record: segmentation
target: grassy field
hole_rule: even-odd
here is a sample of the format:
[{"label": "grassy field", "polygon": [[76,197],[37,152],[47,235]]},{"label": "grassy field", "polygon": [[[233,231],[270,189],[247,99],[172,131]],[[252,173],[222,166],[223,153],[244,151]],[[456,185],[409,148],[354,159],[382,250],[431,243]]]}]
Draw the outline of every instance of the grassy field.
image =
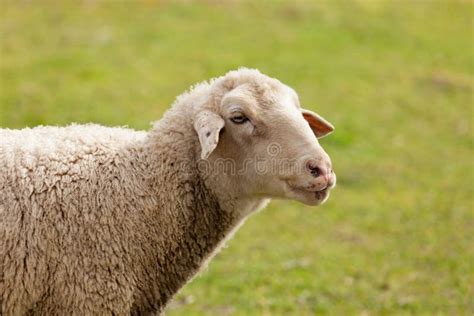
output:
[{"label": "grassy field", "polygon": [[0,126],[14,128],[44,124],[67,124],[71,122],[93,122],[147,129],[150,121],[159,119],[175,97],[192,84],[224,73],[240,66],[255,67],[297,89],[303,105],[322,114],[336,126],[336,133],[321,141],[333,160],[339,184],[326,205],[314,208],[287,201],[275,201],[264,211],[251,217],[204,273],[185,288],[170,308],[168,315],[404,315],[474,315],[474,308],[473,101],[474,74],[473,1],[306,1],[264,2],[212,1],[197,3],[110,1],[60,2],[0,0]]}]

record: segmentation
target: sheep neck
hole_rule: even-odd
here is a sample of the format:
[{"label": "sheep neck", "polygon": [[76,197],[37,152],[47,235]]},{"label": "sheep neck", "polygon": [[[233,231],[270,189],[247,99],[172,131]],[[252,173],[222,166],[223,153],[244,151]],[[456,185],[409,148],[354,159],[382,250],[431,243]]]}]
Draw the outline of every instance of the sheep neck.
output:
[{"label": "sheep neck", "polygon": [[[154,261],[136,262],[141,268],[141,278],[154,281],[142,283],[151,285],[152,289],[146,290],[148,296],[142,295],[141,301],[146,300],[153,309],[161,310],[176,292],[201,270],[205,267],[207,263],[218,251],[224,243],[243,222],[247,215],[264,205],[263,199],[252,199],[229,195],[219,198],[217,193],[208,187],[197,170],[195,154],[190,148],[195,148],[195,136],[189,134],[184,130],[165,131],[155,128],[145,146],[142,157],[145,157],[143,175],[150,189],[149,196],[159,198],[152,198],[153,204],[143,218],[146,223],[144,229],[149,229],[148,240],[138,240],[140,247],[150,246],[144,251],[153,255]],[[164,188],[168,188],[169,192],[163,192]],[[152,299],[149,293],[154,293]]]}]

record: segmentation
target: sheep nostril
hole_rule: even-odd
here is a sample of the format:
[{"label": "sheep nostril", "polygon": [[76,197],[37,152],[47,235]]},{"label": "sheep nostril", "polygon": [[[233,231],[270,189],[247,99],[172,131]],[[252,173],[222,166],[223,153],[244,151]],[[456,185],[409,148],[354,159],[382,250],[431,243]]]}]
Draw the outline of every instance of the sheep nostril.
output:
[{"label": "sheep nostril", "polygon": [[323,173],[322,171],[317,165],[310,161],[310,162],[307,163],[307,167],[313,177],[319,177]]},{"label": "sheep nostril", "polygon": [[313,177],[319,177],[321,174],[321,172],[319,168],[317,167],[315,167],[311,169],[311,173]]}]

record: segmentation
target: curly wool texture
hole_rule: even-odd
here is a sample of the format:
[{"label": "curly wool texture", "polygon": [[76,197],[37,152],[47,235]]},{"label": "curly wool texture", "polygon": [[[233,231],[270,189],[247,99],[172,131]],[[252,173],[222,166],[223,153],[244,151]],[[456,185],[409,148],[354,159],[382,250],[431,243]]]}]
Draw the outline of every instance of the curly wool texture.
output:
[{"label": "curly wool texture", "polygon": [[[139,132],[124,128],[109,128],[96,125],[72,125],[65,127],[41,127],[19,130],[0,130],[0,257],[1,273],[0,294],[3,315],[35,314],[40,315],[97,314],[151,314],[160,313],[175,293],[198,272],[245,217],[232,210],[239,207],[247,214],[262,207],[266,200],[260,199],[236,202],[230,194],[215,194],[219,179],[203,178],[196,166],[200,151],[198,138],[192,127],[195,107],[214,107],[219,101],[230,81],[221,78],[213,82],[202,84],[177,99],[176,103],[149,132]],[[231,73],[232,83],[258,79],[260,75],[257,71],[243,70]]]}]

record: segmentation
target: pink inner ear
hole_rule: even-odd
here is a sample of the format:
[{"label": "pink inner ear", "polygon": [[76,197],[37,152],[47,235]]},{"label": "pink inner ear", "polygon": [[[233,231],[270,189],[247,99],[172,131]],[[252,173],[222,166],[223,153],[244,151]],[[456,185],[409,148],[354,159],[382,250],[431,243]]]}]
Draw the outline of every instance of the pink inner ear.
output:
[{"label": "pink inner ear", "polygon": [[312,113],[304,112],[303,111],[303,116],[307,122],[308,122],[314,133],[318,138],[326,135],[330,133],[334,130],[334,128],[330,123],[319,117],[318,117]]}]

